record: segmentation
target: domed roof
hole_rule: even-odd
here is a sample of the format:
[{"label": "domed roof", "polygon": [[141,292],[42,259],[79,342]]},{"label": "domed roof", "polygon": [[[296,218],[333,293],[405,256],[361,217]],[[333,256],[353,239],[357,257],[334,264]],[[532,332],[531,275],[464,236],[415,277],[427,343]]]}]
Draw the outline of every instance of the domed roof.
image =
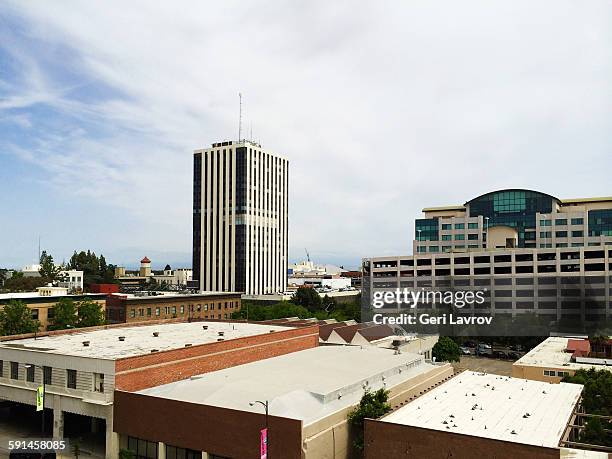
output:
[{"label": "domed roof", "polygon": [[151,261],[146,255],[141,261],[141,263],[151,263]]}]

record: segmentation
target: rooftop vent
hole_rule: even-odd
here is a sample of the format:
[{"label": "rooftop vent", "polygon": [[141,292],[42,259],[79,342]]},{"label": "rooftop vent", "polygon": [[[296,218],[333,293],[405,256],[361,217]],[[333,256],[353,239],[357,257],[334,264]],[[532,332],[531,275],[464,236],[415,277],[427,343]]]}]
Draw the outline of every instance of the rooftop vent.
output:
[{"label": "rooftop vent", "polygon": [[193,345],[191,343],[187,343],[186,342],[185,347],[190,347]]},{"label": "rooftop vent", "polygon": [[224,341],[224,338],[218,338],[217,341],[218,342]]},{"label": "rooftop vent", "polygon": [[224,332],[223,331],[219,331],[218,334],[218,336],[224,336]]},{"label": "rooftop vent", "polygon": [[160,336],[159,335],[159,332],[155,331],[157,332],[153,332],[153,336],[156,337]]},{"label": "rooftop vent", "polygon": [[88,347],[89,347],[90,343],[90,341],[84,341],[82,342],[83,346]]},{"label": "rooftop vent", "polygon": [[151,351],[151,353],[155,353],[159,351],[158,349],[151,349],[150,353]]},{"label": "rooftop vent", "polygon": [[202,326],[203,330],[207,330],[208,329],[208,325],[203,325],[203,328]]},{"label": "rooftop vent", "polygon": [[273,333],[276,331],[274,330],[269,330],[269,333]]},{"label": "rooftop vent", "polygon": [[119,341],[125,341],[125,336],[120,336],[118,337]]}]

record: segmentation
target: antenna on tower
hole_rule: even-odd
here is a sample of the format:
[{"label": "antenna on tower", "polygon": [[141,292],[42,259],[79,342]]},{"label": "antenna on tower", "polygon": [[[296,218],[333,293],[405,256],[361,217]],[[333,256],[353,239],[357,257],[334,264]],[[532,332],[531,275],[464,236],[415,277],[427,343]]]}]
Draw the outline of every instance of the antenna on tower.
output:
[{"label": "antenna on tower", "polygon": [[242,119],[242,95],[243,94],[239,93],[239,133],[238,140],[240,143],[241,139],[241,135]]}]

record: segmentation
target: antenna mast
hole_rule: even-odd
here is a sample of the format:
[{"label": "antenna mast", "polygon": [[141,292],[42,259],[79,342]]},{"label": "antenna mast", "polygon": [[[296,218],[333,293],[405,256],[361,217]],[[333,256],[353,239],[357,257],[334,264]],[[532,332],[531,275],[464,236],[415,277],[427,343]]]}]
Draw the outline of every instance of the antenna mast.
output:
[{"label": "antenna mast", "polygon": [[241,139],[241,135],[242,117],[242,96],[240,92],[239,95],[239,133],[238,140],[240,143]]}]

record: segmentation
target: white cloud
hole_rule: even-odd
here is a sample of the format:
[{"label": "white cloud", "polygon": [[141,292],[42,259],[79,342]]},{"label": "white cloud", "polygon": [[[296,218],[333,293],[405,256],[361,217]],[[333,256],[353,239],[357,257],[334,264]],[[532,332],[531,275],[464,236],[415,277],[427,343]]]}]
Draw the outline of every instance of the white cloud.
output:
[{"label": "white cloud", "polygon": [[[474,2],[183,2],[179,4],[144,2],[40,2],[14,2],[6,12],[25,19],[29,36],[46,44],[37,54],[70,48],[65,70],[78,73],[84,90],[102,85],[117,93],[88,103],[76,99],[46,71],[39,54],[29,57],[27,73],[36,79],[27,81],[0,109],[45,102],[75,117],[74,124],[57,133],[40,133],[38,156],[58,186],[75,183],[79,192],[133,212],[151,228],[143,243],[188,251],[190,246],[191,151],[215,141],[237,136],[237,92],[245,94],[245,129],[252,123],[255,138],[291,160],[291,256],[299,259],[305,246],[317,257],[341,262],[381,253],[410,251],[414,220],[425,206],[458,203],[495,188],[528,187],[564,197],[609,194],[611,97],[610,5],[603,1],[578,4],[570,1]],[[82,122],[105,128],[103,135],[93,135],[92,128],[73,129]]]}]

